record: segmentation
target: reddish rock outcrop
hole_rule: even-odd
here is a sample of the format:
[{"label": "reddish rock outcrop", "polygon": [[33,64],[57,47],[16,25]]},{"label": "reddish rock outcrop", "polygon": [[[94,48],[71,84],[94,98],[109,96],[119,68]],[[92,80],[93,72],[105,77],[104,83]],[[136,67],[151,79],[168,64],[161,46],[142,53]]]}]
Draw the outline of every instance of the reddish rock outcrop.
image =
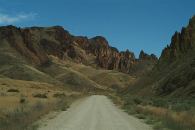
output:
[{"label": "reddish rock outcrop", "polygon": [[[112,70],[117,70],[126,73],[130,73],[132,68],[138,64],[140,60],[135,58],[134,54],[128,50],[123,52],[119,52],[116,48],[110,46],[108,42],[105,38],[101,36],[97,36],[93,38],[89,39],[86,37],[78,36],[74,36],[70,34],[70,33],[59,26],[49,27],[37,27],[23,28],[23,29],[12,26],[7,26],[3,27],[0,27],[0,41],[5,40],[23,56],[26,57],[27,60],[36,65],[40,65],[45,64],[49,61],[48,55],[53,55],[63,60],[71,60],[78,63],[89,64],[89,60],[94,59],[89,57],[95,57],[93,63],[102,68]],[[152,60],[156,61],[158,59],[153,55],[149,55],[141,52],[140,59],[143,60]]]}]

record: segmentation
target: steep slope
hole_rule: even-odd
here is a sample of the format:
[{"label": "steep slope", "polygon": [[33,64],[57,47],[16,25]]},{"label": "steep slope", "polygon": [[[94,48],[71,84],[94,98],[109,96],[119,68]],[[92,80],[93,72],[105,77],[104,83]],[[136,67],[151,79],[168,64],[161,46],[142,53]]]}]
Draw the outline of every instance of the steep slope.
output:
[{"label": "steep slope", "polygon": [[[159,85],[154,86],[154,87],[159,94],[168,94],[172,93],[175,95],[183,95],[194,96],[195,94],[195,86],[194,88],[195,82],[195,65],[194,67],[195,59],[195,16],[190,19],[188,27],[182,28],[181,33],[177,32],[176,32],[172,38],[170,46],[167,46],[163,51],[158,64],[156,67],[163,74],[165,78],[160,80],[159,81]],[[169,66],[167,67],[164,66]],[[165,73],[168,72],[167,74]]]},{"label": "steep slope", "polygon": [[[0,43],[0,74],[6,77],[12,78],[13,79],[28,80],[35,81],[46,82],[50,83],[59,84],[59,82],[48,75],[40,71],[27,62],[25,56],[21,55],[16,49],[11,46],[10,46],[9,42],[3,39],[2,39]],[[1,37],[3,37],[2,34]]]},{"label": "steep slope", "polygon": [[182,97],[180,96],[190,97],[194,97],[195,95],[195,40],[195,16],[190,19],[189,24],[187,27],[183,27],[180,33],[176,32],[173,36],[171,42],[171,44],[169,45],[163,50],[158,62],[152,70],[146,75],[141,77],[134,85],[134,87],[129,87],[129,92],[138,94],[143,95],[160,95],[165,96],[165,95]]},{"label": "steep slope", "polygon": [[[76,90],[94,90],[101,87],[94,83],[89,79],[85,78],[81,75],[75,72],[73,72],[66,67],[64,66],[62,67],[58,64],[54,64],[50,58],[50,56],[44,52],[44,50],[38,46],[36,42],[33,42],[37,36],[30,42],[28,44],[24,43],[24,42],[23,38],[21,34],[21,30],[12,26],[7,26],[9,27],[1,27],[0,32],[1,32],[0,39],[0,71],[1,77],[27,81],[32,81],[52,84],[58,86],[64,86],[64,88],[70,88]],[[66,77],[70,77],[68,81],[65,77],[61,77],[55,78],[55,74],[61,75],[65,75],[66,73]],[[71,84],[71,82],[75,83],[76,82],[78,84]],[[49,71],[42,71],[44,70],[48,69],[47,70]],[[38,36],[39,34],[34,33]],[[52,65],[53,67],[54,65],[53,70],[52,69]]]},{"label": "steep slope", "polygon": [[[76,70],[72,69],[71,66],[73,64],[77,64],[73,62],[67,62],[59,59],[59,58],[52,56],[50,56],[50,63],[49,65],[40,67],[39,69],[43,72],[49,75],[55,79],[59,81],[65,85],[65,86],[70,88],[74,90],[81,91],[94,91],[105,90],[105,87],[102,86],[98,84],[92,80],[90,79],[85,75],[81,73]],[[80,66],[79,64],[78,66]]]},{"label": "steep slope", "polygon": [[107,89],[111,89],[116,91],[120,91],[125,88],[126,88],[131,84],[136,81],[136,77],[123,73],[113,70],[105,70],[98,68],[94,68],[90,66],[81,65],[72,63],[73,64],[69,64],[69,68],[70,68],[84,75],[88,78],[99,84],[105,88]]}]

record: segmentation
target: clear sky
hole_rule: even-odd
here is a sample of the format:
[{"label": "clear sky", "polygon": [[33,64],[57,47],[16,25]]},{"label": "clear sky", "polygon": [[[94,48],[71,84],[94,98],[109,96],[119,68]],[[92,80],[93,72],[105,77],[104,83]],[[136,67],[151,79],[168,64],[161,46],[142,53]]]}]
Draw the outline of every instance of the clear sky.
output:
[{"label": "clear sky", "polygon": [[75,35],[81,35],[91,37],[98,35],[101,35],[107,38],[111,46],[117,47],[120,50],[124,50],[128,49],[134,52],[137,57],[141,49],[142,49],[148,53],[153,53],[159,56],[162,50],[166,45],[170,43],[171,37],[175,31],[180,31],[181,27],[187,25],[190,17],[195,14],[195,0],[0,0],[0,25],[8,25],[10,24],[22,27],[31,26],[47,26],[60,25],[62,26],[71,33]]}]

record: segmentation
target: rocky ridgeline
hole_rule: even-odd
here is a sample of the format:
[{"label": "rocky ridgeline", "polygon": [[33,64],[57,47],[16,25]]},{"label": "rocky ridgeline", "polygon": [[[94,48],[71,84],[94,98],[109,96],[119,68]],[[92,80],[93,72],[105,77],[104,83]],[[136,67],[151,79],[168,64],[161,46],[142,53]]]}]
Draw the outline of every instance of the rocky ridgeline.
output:
[{"label": "rocky ridgeline", "polygon": [[171,40],[171,44],[166,47],[162,52],[159,62],[166,62],[170,63],[174,61],[179,58],[181,58],[191,50],[195,49],[195,16],[194,16],[190,19],[189,24],[187,27],[183,27],[181,31],[182,32],[175,32]]},{"label": "rocky ridgeline", "polygon": [[153,71],[150,72],[151,76],[149,80],[154,81],[149,85],[153,87],[152,88],[153,92],[154,92],[158,95],[167,95],[171,94],[176,96],[185,95],[186,97],[195,95],[194,83],[195,77],[195,68],[194,64],[195,58],[195,16],[193,16],[190,20],[188,25],[187,26],[182,28],[180,32],[175,32],[171,40],[171,43],[163,50],[158,62],[157,61],[157,65],[154,66]]},{"label": "rocky ridgeline", "polygon": [[45,64],[49,62],[49,55],[55,56],[63,60],[71,60],[78,63],[88,64],[90,57],[94,57],[94,63],[98,66],[107,69],[112,70],[114,69],[123,72],[128,73],[132,71],[130,70],[140,63],[143,63],[143,61],[151,62],[153,66],[158,60],[155,55],[149,55],[141,51],[139,58],[140,59],[136,59],[133,53],[128,50],[120,52],[115,48],[110,46],[107,40],[103,37],[99,36],[89,39],[86,37],[78,36],[74,36],[70,34],[70,33],[59,26],[49,27],[37,27],[23,28],[19,28],[12,26],[4,26],[0,28],[0,42],[7,42],[19,52],[20,54],[28,59],[28,61],[36,65],[41,65]]}]

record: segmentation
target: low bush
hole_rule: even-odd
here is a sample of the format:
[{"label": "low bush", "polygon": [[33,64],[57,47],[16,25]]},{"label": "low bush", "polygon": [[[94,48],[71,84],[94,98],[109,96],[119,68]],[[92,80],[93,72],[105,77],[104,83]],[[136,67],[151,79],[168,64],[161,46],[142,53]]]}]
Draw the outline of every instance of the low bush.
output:
[{"label": "low bush", "polygon": [[56,105],[57,109],[62,111],[66,111],[69,107],[69,102],[66,100],[68,99],[62,98],[60,99],[59,99]]},{"label": "low bush", "polygon": [[142,102],[142,100],[138,98],[134,98],[133,100],[136,105],[143,103]]},{"label": "low bush", "polygon": [[47,94],[45,93],[43,94],[33,94],[33,97],[38,98],[47,98]]},{"label": "low bush", "polygon": [[19,90],[17,89],[8,89],[7,92],[19,92]]},{"label": "low bush", "polygon": [[63,93],[56,93],[52,95],[54,96],[52,97],[59,98],[63,98],[67,96]]},{"label": "low bush", "polygon": [[21,98],[20,101],[21,105],[22,104],[26,102],[26,99],[25,98]]}]

